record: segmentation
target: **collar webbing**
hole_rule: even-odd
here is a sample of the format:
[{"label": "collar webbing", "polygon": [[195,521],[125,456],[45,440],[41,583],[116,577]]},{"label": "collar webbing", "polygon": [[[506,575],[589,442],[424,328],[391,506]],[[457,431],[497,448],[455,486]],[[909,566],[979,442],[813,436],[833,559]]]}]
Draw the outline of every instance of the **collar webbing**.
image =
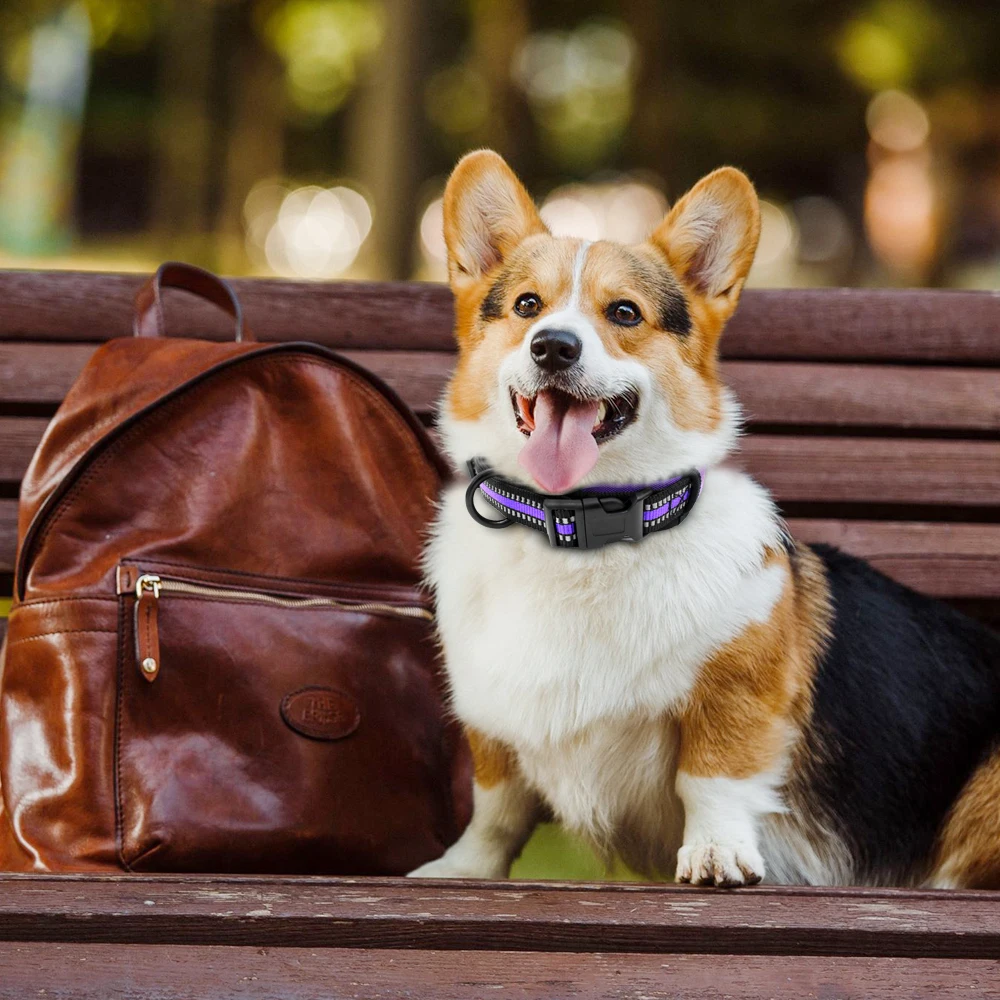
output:
[{"label": "collar webbing", "polygon": [[[564,495],[551,495],[535,492],[522,484],[499,477],[479,458],[468,463],[472,480],[466,492],[467,509],[476,521],[491,528],[502,528],[520,524],[546,532],[551,546],[564,548],[595,549],[615,541],[638,541],[652,533],[677,526],[690,513],[701,491],[703,473],[698,471],[646,486],[624,485],[596,485]],[[474,499],[477,494],[505,516],[502,520],[487,519],[476,509]]]}]

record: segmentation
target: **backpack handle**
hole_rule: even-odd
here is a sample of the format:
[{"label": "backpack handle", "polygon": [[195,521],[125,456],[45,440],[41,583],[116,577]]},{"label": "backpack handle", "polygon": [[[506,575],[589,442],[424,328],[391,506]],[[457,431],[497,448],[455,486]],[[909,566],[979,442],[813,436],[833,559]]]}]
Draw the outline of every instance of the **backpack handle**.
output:
[{"label": "backpack handle", "polygon": [[235,342],[254,341],[254,336],[244,322],[241,305],[232,288],[227,282],[208,271],[195,266],[179,262],[166,262],[159,267],[154,275],[144,283],[136,295],[133,331],[135,337],[161,337],[166,335],[162,296],[163,289],[168,287],[183,290],[212,303],[230,315],[235,322]]}]

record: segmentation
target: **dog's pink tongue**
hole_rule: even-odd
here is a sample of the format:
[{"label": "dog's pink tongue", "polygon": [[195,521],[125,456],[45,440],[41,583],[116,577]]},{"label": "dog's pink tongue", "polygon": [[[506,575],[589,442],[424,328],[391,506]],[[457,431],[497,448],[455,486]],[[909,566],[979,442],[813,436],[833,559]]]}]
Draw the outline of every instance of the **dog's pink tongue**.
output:
[{"label": "dog's pink tongue", "polygon": [[547,493],[563,493],[573,488],[585,474],[593,468],[598,458],[598,446],[591,432],[596,419],[599,401],[577,401],[562,393],[543,391],[536,396],[533,417],[535,426],[519,455],[519,462]]}]

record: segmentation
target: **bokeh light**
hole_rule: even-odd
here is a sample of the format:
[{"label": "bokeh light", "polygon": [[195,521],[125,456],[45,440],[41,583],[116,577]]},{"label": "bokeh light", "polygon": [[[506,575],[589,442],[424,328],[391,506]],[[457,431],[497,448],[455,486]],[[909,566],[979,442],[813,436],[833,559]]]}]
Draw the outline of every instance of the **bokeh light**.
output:
[{"label": "bokeh light", "polygon": [[906,86],[919,74],[955,61],[956,53],[945,24],[928,0],[873,0],[864,11],[848,20],[841,35],[837,48],[838,58],[846,73],[859,84],[872,90]]},{"label": "bokeh light", "polygon": [[940,207],[933,172],[933,161],[928,145],[931,129],[929,116],[922,104],[909,94],[891,89],[876,94],[868,104],[866,122],[871,139],[869,154],[870,170],[865,196],[864,220],[869,243],[874,254],[897,280],[919,282],[929,267],[936,250]]},{"label": "bokeh light", "polygon": [[284,61],[288,92],[293,103],[303,112],[323,116],[335,111],[346,99],[357,78],[360,62],[377,50],[382,39],[383,23],[381,6],[371,0],[285,0],[266,17],[263,26],[264,36]]},{"label": "bokeh light", "polygon": [[557,162],[576,167],[586,167],[598,161],[620,138],[632,114],[634,81],[637,68],[637,46],[628,28],[619,22],[591,20],[570,31],[544,31],[530,35],[516,53],[513,68],[514,78],[525,92],[540,127],[546,150]]},{"label": "bokeh light", "polygon": [[845,265],[849,260],[853,250],[853,236],[849,220],[843,209],[830,197],[814,195],[796,199],[791,206],[798,229],[798,260],[805,265]]},{"label": "bokeh light", "polygon": [[797,221],[791,211],[771,201],[762,199],[760,203],[761,231],[757,251],[747,284],[759,286],[779,286],[795,284],[794,275],[799,237]]},{"label": "bokeh light", "polygon": [[568,185],[553,190],[541,203],[540,212],[542,218],[554,235],[576,237],[590,240],[609,239],[627,243],[634,243],[643,240],[663,218],[667,207],[666,199],[657,188],[643,181],[624,178],[614,181]]},{"label": "bokeh light", "polygon": [[326,188],[314,185],[295,187],[271,180],[255,186],[246,198],[244,209],[247,252],[259,268],[281,276],[315,280],[338,277],[349,270],[371,230],[372,212],[367,200],[354,189],[344,186]]},{"label": "bokeh light", "polygon": [[869,242],[876,255],[901,278],[907,281],[917,281],[932,259],[936,240],[936,196],[927,157],[891,157],[875,163],[870,175],[865,198],[865,224]]},{"label": "bokeh light", "polygon": [[447,254],[443,231],[443,198],[437,197],[429,203],[422,214],[419,228],[421,248],[430,276],[443,280],[446,275],[446,266]]},{"label": "bokeh light", "polygon": [[871,139],[884,149],[894,152],[908,152],[918,149],[927,141],[930,130],[930,122],[927,112],[920,103],[911,96],[898,90],[887,90],[876,94],[869,103],[866,113],[866,122]]},{"label": "bokeh light", "polygon": [[888,27],[863,20],[852,21],[846,30],[839,46],[839,55],[844,68],[859,82],[873,89],[892,85],[908,81],[912,74],[912,62],[902,40]]}]

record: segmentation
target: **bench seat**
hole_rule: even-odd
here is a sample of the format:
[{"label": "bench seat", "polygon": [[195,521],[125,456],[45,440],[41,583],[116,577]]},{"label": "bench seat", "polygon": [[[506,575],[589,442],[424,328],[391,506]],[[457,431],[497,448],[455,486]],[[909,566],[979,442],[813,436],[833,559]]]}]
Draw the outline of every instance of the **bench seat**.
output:
[{"label": "bench seat", "polygon": [[[403,880],[264,877],[0,875],[0,996],[358,998],[609,997],[884,998],[1000,996],[1000,893],[758,887],[735,891],[618,883],[432,883]],[[1000,619],[1000,294],[848,290],[747,291],[724,341],[725,375],[744,403],[749,423],[738,460],[771,489],[798,538],[835,544],[869,559],[887,574],[998,625]],[[11,593],[18,486],[46,424],[88,357],[104,339],[127,335],[138,276],[0,271],[0,602]],[[385,377],[429,424],[452,362],[450,293],[436,285],[311,284],[247,279],[235,282],[250,324],[261,340],[313,340],[346,352]],[[182,334],[225,338],[224,321],[200,303],[175,295],[168,304],[171,328]]]}]

